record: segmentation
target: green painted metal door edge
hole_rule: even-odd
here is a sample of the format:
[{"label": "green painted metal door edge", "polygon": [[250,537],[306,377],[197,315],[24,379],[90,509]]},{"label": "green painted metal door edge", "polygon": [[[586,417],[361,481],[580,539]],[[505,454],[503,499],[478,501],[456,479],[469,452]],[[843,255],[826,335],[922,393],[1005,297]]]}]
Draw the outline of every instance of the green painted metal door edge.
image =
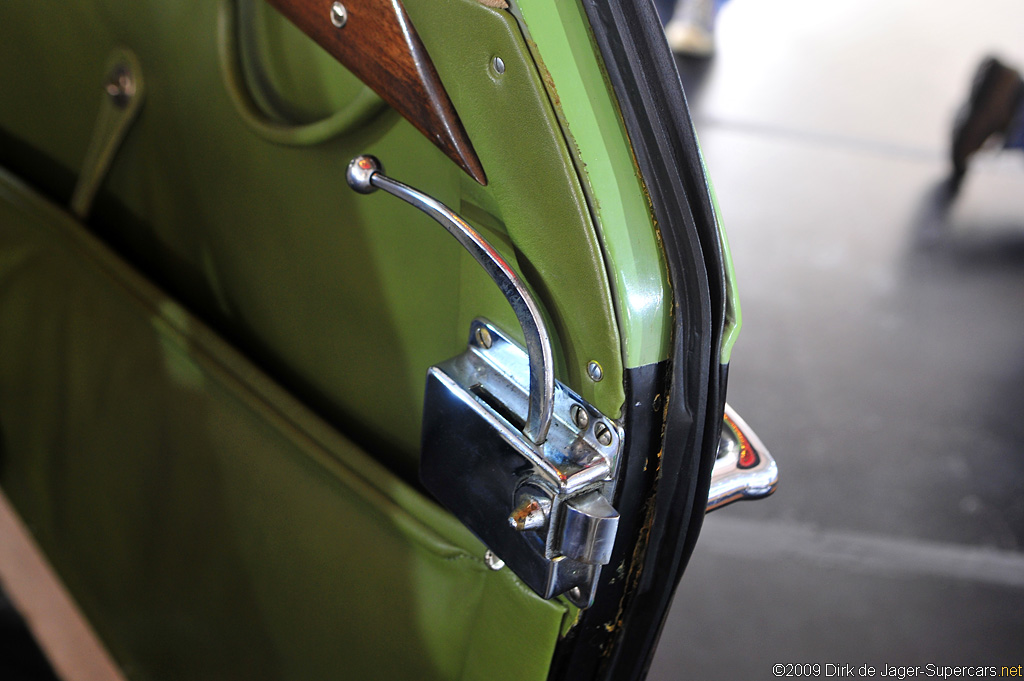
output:
[{"label": "green painted metal door edge", "polygon": [[653,216],[614,96],[605,74],[584,13],[576,1],[518,0],[512,7],[526,32],[536,61],[545,72],[544,81],[572,151],[589,200],[608,267],[623,344],[623,360],[628,369],[657,362],[669,357],[671,296],[664,259]]},{"label": "green painted metal door edge", "polygon": [[[559,360],[558,377],[608,416],[619,417],[625,397],[622,381],[623,356],[620,326],[603,250],[576,167],[536,65],[515,18],[509,12],[485,7],[476,0],[405,0],[406,9],[476,149],[490,182],[486,187],[471,187],[469,182],[461,181],[462,196],[493,217],[496,228],[506,232],[520,270],[552,318]],[[601,365],[605,378],[597,382],[588,379],[587,366],[592,359]],[[494,56],[502,60],[505,69],[499,74],[492,66]],[[519,338],[518,328],[505,329]],[[460,320],[467,329],[471,319]]]},{"label": "green painted metal door edge", "polygon": [[[724,365],[729,364],[731,357],[731,353],[742,327],[742,313],[733,262],[728,238],[721,215],[721,211],[716,191],[705,166],[705,174],[712,200],[712,205],[721,246],[723,263],[725,268],[726,298],[726,308],[725,321],[720,351],[720,363]],[[704,165],[703,154],[700,161]]]}]

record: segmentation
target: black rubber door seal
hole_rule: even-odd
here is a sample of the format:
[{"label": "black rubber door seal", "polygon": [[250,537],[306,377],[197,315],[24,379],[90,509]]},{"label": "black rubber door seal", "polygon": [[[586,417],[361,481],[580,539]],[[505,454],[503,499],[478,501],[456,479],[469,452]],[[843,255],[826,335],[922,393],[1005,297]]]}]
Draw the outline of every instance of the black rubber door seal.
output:
[{"label": "black rubber door seal", "polygon": [[581,0],[614,91],[660,231],[673,291],[673,341],[669,361],[626,371],[626,463],[621,469],[616,505],[622,516],[611,563],[603,570],[596,600],[557,647],[549,680],[602,679],[628,681],[645,677],[676,587],[688,561],[702,525],[723,415],[727,367],[720,364],[720,349],[725,317],[725,268],[708,183],[674,59],[651,0]]}]

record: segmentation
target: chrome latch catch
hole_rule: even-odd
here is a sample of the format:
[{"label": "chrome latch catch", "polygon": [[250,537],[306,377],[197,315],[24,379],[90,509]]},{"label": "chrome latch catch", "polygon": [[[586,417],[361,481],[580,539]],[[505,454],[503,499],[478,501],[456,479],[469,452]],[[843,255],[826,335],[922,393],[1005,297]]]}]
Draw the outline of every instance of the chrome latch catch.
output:
[{"label": "chrome latch catch", "polygon": [[561,383],[555,382],[552,419],[545,441],[538,445],[523,433],[529,406],[529,359],[527,353],[495,326],[477,319],[470,330],[468,347],[465,353],[429,369],[425,399],[420,478],[429,491],[458,517],[535,592],[547,599],[564,593],[576,606],[587,607],[592,601],[602,565],[609,563],[620,516],[611,503],[624,434],[622,428]]}]

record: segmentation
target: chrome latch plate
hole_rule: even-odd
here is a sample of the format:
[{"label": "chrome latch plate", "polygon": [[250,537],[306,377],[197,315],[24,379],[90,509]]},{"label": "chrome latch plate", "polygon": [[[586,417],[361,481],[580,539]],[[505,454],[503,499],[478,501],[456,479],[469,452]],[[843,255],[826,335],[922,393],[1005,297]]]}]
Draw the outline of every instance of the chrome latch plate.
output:
[{"label": "chrome latch plate", "polygon": [[622,427],[556,380],[553,417],[546,440],[538,446],[522,433],[528,411],[530,366],[526,352],[496,327],[484,320],[475,320],[470,331],[468,348],[463,354],[429,369],[425,399],[420,478],[429,491],[461,520],[534,591],[547,599],[564,593],[575,604],[586,608],[592,601],[601,567],[609,561],[619,518],[611,503],[624,435]]}]

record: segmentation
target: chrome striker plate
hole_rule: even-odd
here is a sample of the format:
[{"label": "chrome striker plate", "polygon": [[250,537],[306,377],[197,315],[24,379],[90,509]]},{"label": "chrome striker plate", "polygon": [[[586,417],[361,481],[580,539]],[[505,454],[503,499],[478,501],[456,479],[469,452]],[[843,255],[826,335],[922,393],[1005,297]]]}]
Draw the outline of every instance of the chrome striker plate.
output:
[{"label": "chrome striker plate", "polygon": [[756,434],[730,405],[726,403],[718,452],[712,474],[706,511],[710,512],[739,500],[754,500],[766,497],[774,493],[778,483],[779,471],[775,460]]},{"label": "chrome striker plate", "polygon": [[[470,328],[468,349],[463,354],[429,369],[425,399],[420,478],[429,491],[461,520],[532,589],[546,599],[565,593],[576,606],[587,607],[592,601],[601,567],[609,561],[620,516],[610,503],[623,442],[623,429],[559,382],[555,381],[553,416],[547,438],[539,446],[523,434],[529,407],[530,364],[527,353],[492,324],[477,319]],[[584,409],[588,418],[580,418],[578,409]]]}]

